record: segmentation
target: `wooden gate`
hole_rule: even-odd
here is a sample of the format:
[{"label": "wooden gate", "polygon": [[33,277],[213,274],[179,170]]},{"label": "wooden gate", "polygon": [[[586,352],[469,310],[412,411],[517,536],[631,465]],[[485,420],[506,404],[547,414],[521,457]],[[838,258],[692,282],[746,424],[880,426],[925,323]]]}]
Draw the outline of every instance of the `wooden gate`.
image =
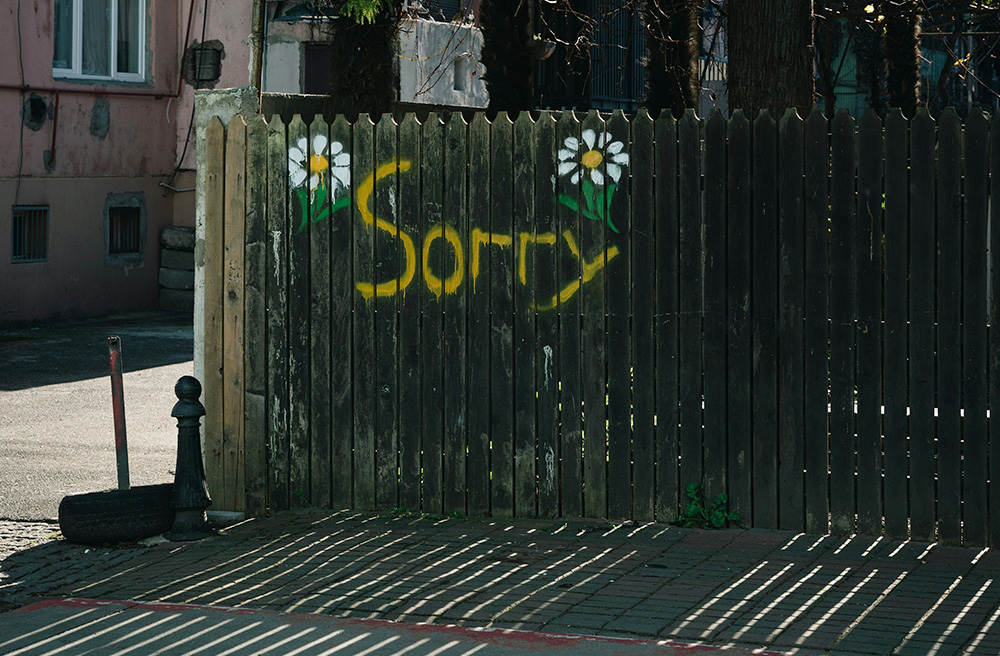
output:
[{"label": "wooden gate", "polygon": [[646,521],[675,519],[688,483],[703,483],[709,500],[722,492],[747,525],[799,531],[876,534],[981,546],[1000,534],[1000,459],[990,454],[1000,432],[987,409],[1000,401],[1000,377],[988,377],[1000,351],[988,338],[996,274],[988,266],[995,161],[1000,148],[988,148],[999,124],[977,113],[963,122],[951,110],[940,118],[839,114],[829,123],[821,114],[699,119],[562,113],[487,120],[485,115],[345,121],[213,120],[204,133],[206,459],[215,506],[262,512],[303,506],[523,517],[583,516]]}]

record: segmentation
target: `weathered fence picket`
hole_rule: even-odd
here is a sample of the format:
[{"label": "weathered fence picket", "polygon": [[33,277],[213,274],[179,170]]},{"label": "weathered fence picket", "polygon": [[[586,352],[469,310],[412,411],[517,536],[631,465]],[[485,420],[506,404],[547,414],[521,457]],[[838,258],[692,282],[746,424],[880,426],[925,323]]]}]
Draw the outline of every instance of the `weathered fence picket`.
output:
[{"label": "weathered fence picket", "polygon": [[1000,194],[998,123],[983,116],[886,116],[761,115],[651,117],[644,110],[631,119],[623,114],[441,115],[370,118],[211,120],[202,133],[205,246],[204,342],[207,476],[215,506],[257,513],[303,506],[504,517],[582,516],[669,522],[688,504],[687,485],[700,484],[707,503],[723,493],[746,525],[810,532],[863,533],[982,546],[1000,540],[1000,458],[992,457],[1000,432],[988,414],[999,405],[1000,340],[994,339],[1000,273],[989,261],[990,248],[1000,249],[993,195]]}]

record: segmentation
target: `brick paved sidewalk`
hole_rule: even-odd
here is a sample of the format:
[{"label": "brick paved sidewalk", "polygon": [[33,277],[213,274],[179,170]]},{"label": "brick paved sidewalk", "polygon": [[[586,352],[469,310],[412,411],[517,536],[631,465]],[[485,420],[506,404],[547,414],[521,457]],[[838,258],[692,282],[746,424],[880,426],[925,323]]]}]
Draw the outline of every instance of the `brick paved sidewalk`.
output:
[{"label": "brick paved sidewalk", "polygon": [[[764,647],[800,654],[1000,654],[1000,583],[1000,557],[995,552],[868,538],[817,537],[762,530],[708,532],[655,525],[620,525],[582,521],[438,520],[351,513],[294,512],[244,523],[217,537],[195,543],[161,545],[145,550],[106,551],[99,565],[50,591],[33,586],[36,595],[48,593],[82,598],[177,603],[377,619],[533,630],[558,633],[657,639],[749,648]],[[27,558],[38,560],[81,551],[59,540],[12,556],[0,566],[5,571]]]}]

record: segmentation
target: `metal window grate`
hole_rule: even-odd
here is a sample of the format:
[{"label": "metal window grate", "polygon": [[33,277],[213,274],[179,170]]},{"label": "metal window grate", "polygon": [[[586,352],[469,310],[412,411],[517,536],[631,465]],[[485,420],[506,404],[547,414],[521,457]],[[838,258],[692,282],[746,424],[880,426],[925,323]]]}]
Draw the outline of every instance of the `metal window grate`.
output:
[{"label": "metal window grate", "polygon": [[128,254],[139,253],[141,249],[140,212],[140,207],[125,206],[108,208],[108,254]]},{"label": "metal window grate", "polygon": [[42,262],[48,259],[47,247],[49,207],[45,206],[13,206],[12,211],[11,257],[12,263]]}]

